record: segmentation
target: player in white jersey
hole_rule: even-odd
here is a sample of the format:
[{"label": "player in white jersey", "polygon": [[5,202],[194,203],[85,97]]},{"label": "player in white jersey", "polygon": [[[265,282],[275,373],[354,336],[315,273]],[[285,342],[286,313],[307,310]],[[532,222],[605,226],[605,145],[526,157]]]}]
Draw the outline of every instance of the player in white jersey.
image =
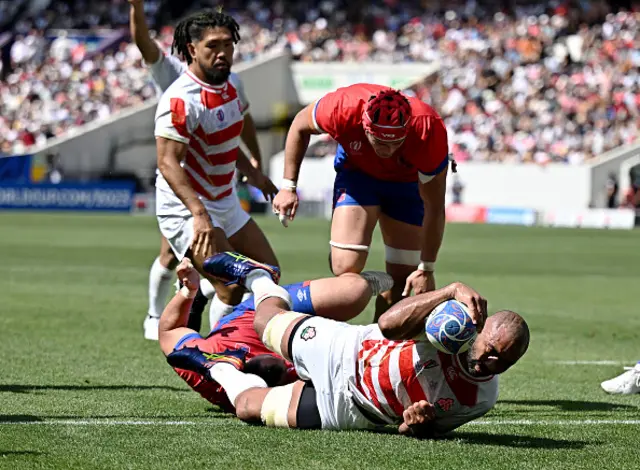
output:
[{"label": "player in white jersey", "polygon": [[[529,329],[522,317],[512,311],[500,311],[486,319],[486,300],[470,287],[456,283],[435,291],[404,299],[382,315],[377,325],[357,326],[290,311],[287,291],[274,283],[274,273],[265,272],[258,263],[236,254],[220,253],[204,261],[205,271],[223,281],[243,284],[254,293],[256,310],[254,326],[266,347],[292,362],[301,380],[287,386],[270,388],[239,370],[227,361],[206,358],[196,349],[185,348],[169,355],[168,361],[183,368],[207,366],[211,378],[223,386],[239,417],[247,421],[259,421],[271,427],[330,429],[367,429],[394,423],[401,434],[419,437],[431,437],[443,434],[485,414],[495,405],[498,395],[498,375],[516,363],[529,345]],[[451,298],[467,304],[480,333],[469,351],[455,356],[438,352],[427,340],[424,333],[425,320],[436,306]]]},{"label": "player in white jersey", "polygon": [[[233,183],[236,168],[248,177],[250,183],[271,195],[275,188],[269,179],[253,166],[239,147],[240,138],[244,124],[244,106],[234,85],[228,80],[235,44],[239,39],[237,23],[230,16],[211,10],[205,10],[186,18],[177,25],[172,49],[187,59],[188,70],[172,83],[160,98],[156,112],[155,134],[157,145],[159,174],[156,181],[156,213],[162,235],[167,239],[175,255],[180,259],[188,253],[197,269],[204,258],[215,251],[233,248],[270,263],[277,263],[274,253],[262,231],[241,207]],[[229,311],[241,300],[242,289],[217,284],[216,296]],[[201,285],[204,294],[213,294],[212,284],[204,281]]]},{"label": "player in white jersey", "polygon": [[[181,75],[187,71],[187,64],[174,55],[165,55],[156,42],[152,39],[146,22],[144,10],[144,0],[130,0],[130,33],[150,71],[152,78],[162,93]],[[158,323],[170,289],[173,277],[173,271],[177,265],[178,260],[167,240],[162,236],[160,253],[151,266],[149,278],[149,308],[143,326],[145,339],[158,340]],[[239,76],[232,72],[229,76],[229,81],[236,89],[243,108],[244,122],[241,138],[249,151],[252,165],[261,170],[261,155],[257,139],[256,127],[249,110],[249,103]],[[189,327],[200,331],[202,311],[208,299],[199,290],[189,320]],[[215,323],[216,319],[228,312],[229,307],[215,297],[211,305],[210,314],[210,323]],[[275,255],[270,258],[268,253],[265,262],[276,262]]]}]

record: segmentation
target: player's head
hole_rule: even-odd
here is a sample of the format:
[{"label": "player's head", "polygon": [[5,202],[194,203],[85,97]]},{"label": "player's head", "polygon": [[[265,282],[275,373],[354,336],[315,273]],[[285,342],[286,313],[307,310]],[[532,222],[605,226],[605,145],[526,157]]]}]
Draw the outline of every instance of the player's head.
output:
[{"label": "player's head", "polygon": [[257,375],[264,379],[269,387],[273,387],[285,384],[288,374],[287,366],[284,359],[278,357],[270,354],[261,354],[263,355],[258,355],[248,360],[245,365],[244,372]]},{"label": "player's head", "polygon": [[407,124],[411,116],[411,107],[409,101],[401,92],[391,89],[386,89],[371,97],[364,107],[363,116],[363,126],[369,142],[378,156],[382,158],[390,158],[404,142],[407,134]]},{"label": "player's head", "polygon": [[467,355],[468,371],[472,376],[487,376],[504,372],[521,358],[528,348],[530,336],[528,326],[524,319],[516,313],[508,310],[502,310],[488,317],[482,332],[478,334],[477,338]]},{"label": "player's head", "polygon": [[183,56],[189,65],[194,64],[202,73],[206,77],[206,81],[214,85],[221,85],[228,79],[233,61],[235,43],[239,42],[239,26],[233,18],[219,11],[206,10],[192,15],[182,20],[176,27],[172,47],[172,54],[174,50]]}]

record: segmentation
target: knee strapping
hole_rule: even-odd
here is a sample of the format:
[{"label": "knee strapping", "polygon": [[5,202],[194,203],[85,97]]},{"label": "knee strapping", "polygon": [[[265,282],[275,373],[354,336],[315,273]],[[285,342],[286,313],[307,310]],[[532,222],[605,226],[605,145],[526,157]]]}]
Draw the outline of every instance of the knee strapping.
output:
[{"label": "knee strapping", "polygon": [[269,320],[262,335],[262,341],[268,349],[282,356],[283,354],[281,346],[282,340],[286,330],[292,322],[307,315],[296,312],[289,311],[278,314]]},{"label": "knee strapping", "polygon": [[368,252],[369,250],[369,246],[367,245],[349,244],[340,243],[332,241],[329,242],[332,247],[347,250],[363,252]]},{"label": "knee strapping", "polygon": [[261,420],[266,426],[271,427],[289,428],[288,417],[288,412],[292,398],[294,385],[293,383],[285,386],[276,387],[270,390],[265,397],[261,409]]},{"label": "knee strapping", "polygon": [[385,258],[386,262],[393,264],[405,265],[410,266],[415,266],[417,267],[420,262],[420,257],[421,253],[420,250],[407,250],[394,248],[389,246],[385,245]]}]

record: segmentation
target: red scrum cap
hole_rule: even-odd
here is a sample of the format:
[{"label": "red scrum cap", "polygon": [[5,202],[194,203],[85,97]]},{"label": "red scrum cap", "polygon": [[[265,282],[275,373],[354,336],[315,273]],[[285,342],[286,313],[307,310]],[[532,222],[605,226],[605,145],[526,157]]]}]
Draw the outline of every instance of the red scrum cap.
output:
[{"label": "red scrum cap", "polygon": [[405,138],[407,134],[406,126],[411,116],[411,107],[409,102],[405,96],[396,90],[388,89],[371,96],[364,109],[363,116],[363,126],[365,130],[374,136],[377,140],[391,142],[401,140]]}]

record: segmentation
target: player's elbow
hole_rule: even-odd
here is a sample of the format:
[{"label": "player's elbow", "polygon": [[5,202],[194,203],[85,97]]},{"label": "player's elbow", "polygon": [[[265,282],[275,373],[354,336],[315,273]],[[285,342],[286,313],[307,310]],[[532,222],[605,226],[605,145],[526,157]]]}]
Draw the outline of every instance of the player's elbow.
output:
[{"label": "player's elbow", "polygon": [[385,313],[378,320],[378,325],[382,334],[386,338],[390,340],[397,340],[401,339],[402,333],[402,328],[392,316]]}]

